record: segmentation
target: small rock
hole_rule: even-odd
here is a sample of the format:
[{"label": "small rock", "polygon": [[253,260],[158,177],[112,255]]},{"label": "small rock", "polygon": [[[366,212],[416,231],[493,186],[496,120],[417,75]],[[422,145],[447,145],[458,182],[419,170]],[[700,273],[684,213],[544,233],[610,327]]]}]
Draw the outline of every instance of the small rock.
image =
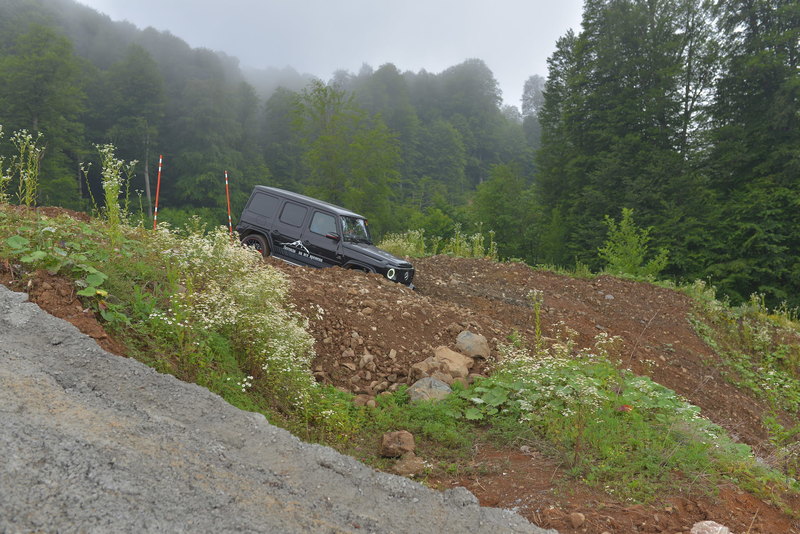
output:
[{"label": "small rock", "polygon": [[340,365],[352,371],[356,371],[357,367],[354,363],[350,362],[340,362]]},{"label": "small rock", "polygon": [[353,401],[356,406],[366,406],[369,401],[373,399],[368,395],[361,394],[356,396]]},{"label": "small rock", "polygon": [[425,467],[422,459],[418,457],[412,452],[407,452],[394,465],[393,470],[397,475],[410,477],[418,475],[424,471]]},{"label": "small rock", "polygon": [[413,453],[415,449],[415,443],[413,435],[409,431],[401,430],[403,431],[388,432],[383,435],[380,454],[384,457],[400,457],[409,452]]},{"label": "small rock", "polygon": [[440,380],[430,377],[424,377],[413,384],[407,391],[411,402],[415,402],[423,400],[440,400],[446,397],[453,391],[448,384]]},{"label": "small rock", "polygon": [[614,300],[615,297],[614,296],[610,294],[606,294],[604,298],[607,300]]},{"label": "small rock", "polygon": [[731,534],[729,528],[726,527],[713,521],[703,521],[694,524],[691,530],[691,534]]},{"label": "small rock", "polygon": [[484,358],[488,358],[490,354],[490,348],[487,339],[482,335],[473,333],[467,330],[465,330],[458,334],[456,341],[456,349],[466,355],[473,358],[477,357]]},{"label": "small rock", "polygon": [[455,378],[460,377],[467,377],[470,369],[474,366],[474,360],[470,357],[441,346],[434,350],[434,357],[436,361],[440,362],[440,368]]},{"label": "small rock", "polygon": [[574,513],[570,513],[569,517],[572,527],[576,529],[581,527],[585,522],[585,515],[581,513],[577,512],[572,512]]},{"label": "small rock", "polygon": [[441,381],[451,386],[454,381],[454,377],[449,374],[438,370],[434,370],[430,375],[430,377]]},{"label": "small rock", "polygon": [[463,327],[460,324],[456,323],[452,323],[447,327],[447,331],[452,335],[458,335],[461,331]]},{"label": "small rock", "polygon": [[365,351],[365,352],[359,361],[359,368],[363,369],[364,368],[374,361],[374,355],[371,354]]},{"label": "small rock", "polygon": [[415,378],[420,378],[430,376],[434,371],[439,370],[439,363],[432,357],[430,357],[421,362],[418,362],[412,365],[409,374],[410,377]]}]

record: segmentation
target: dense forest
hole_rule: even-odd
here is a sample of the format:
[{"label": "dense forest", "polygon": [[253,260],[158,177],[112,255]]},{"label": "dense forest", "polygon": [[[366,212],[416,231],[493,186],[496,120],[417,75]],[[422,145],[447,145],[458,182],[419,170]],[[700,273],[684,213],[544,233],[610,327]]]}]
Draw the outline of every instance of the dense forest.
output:
[{"label": "dense forest", "polygon": [[[611,227],[627,212],[648,234],[651,251],[665,250],[669,261],[660,276],[677,280],[707,278],[736,301],[762,292],[770,304],[800,305],[800,6],[799,0],[585,0],[582,26],[557,40],[546,77],[532,74],[525,84],[521,108],[504,106],[494,74],[481,59],[468,59],[439,73],[399,71],[394,65],[363,66],[358,73],[339,71],[326,81],[286,69],[244,73],[234,57],[190,46],[171,34],[116,21],[70,0],[0,0],[0,155],[12,155],[11,132],[42,133],[39,203],[87,210],[100,181],[97,144],[114,143],[120,158],[139,161],[131,187],[144,191],[152,189],[159,154],[165,155],[160,205],[176,221],[195,213],[221,225],[225,220],[224,170],[230,172],[234,213],[241,209],[254,183],[273,185],[311,194],[366,214],[376,234],[424,228],[426,235],[446,237],[456,231],[493,232],[501,255],[539,265],[603,267],[601,248]],[[147,191],[142,196],[142,211],[150,210]]]}]

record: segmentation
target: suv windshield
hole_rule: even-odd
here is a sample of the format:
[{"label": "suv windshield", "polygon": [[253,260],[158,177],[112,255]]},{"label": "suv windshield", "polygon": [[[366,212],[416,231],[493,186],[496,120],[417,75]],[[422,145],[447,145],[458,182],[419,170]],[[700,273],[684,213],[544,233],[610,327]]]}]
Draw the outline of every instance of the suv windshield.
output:
[{"label": "suv windshield", "polygon": [[347,216],[341,216],[344,236],[343,239],[350,242],[371,244],[371,239],[366,219]]}]

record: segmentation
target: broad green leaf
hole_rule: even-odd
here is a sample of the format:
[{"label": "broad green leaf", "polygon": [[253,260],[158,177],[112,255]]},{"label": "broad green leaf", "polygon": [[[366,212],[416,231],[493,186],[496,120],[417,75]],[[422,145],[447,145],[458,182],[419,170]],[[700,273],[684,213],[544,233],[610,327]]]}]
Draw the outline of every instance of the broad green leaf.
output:
[{"label": "broad green leaf", "polygon": [[466,419],[471,420],[480,420],[484,417],[481,411],[476,408],[472,407],[465,410],[464,414]]},{"label": "broad green leaf", "polygon": [[40,250],[36,250],[26,255],[21,257],[20,260],[25,263],[30,263],[34,262],[39,261],[47,257],[47,253]]},{"label": "broad green leaf", "polygon": [[22,249],[28,246],[30,242],[28,239],[18,235],[14,235],[6,239],[6,244],[13,249],[18,250]]},{"label": "broad green leaf", "polygon": [[497,387],[490,390],[487,394],[483,396],[483,400],[490,406],[498,406],[504,403],[508,400],[508,393],[504,388]]},{"label": "broad green leaf", "polygon": [[90,274],[86,277],[86,283],[90,286],[99,286],[107,279],[107,275],[101,272],[97,271]]},{"label": "broad green leaf", "polygon": [[89,286],[77,292],[77,295],[89,297],[94,297],[97,293],[97,288],[90,286]]}]

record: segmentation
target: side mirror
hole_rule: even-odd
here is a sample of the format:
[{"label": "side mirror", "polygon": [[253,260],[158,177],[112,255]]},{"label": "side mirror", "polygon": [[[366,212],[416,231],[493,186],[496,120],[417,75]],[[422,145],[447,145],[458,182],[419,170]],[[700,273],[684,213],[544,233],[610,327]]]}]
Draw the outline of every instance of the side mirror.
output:
[{"label": "side mirror", "polygon": [[339,241],[341,239],[339,235],[340,234],[334,233],[328,233],[330,234],[326,234],[325,237],[331,239],[335,241]]}]

